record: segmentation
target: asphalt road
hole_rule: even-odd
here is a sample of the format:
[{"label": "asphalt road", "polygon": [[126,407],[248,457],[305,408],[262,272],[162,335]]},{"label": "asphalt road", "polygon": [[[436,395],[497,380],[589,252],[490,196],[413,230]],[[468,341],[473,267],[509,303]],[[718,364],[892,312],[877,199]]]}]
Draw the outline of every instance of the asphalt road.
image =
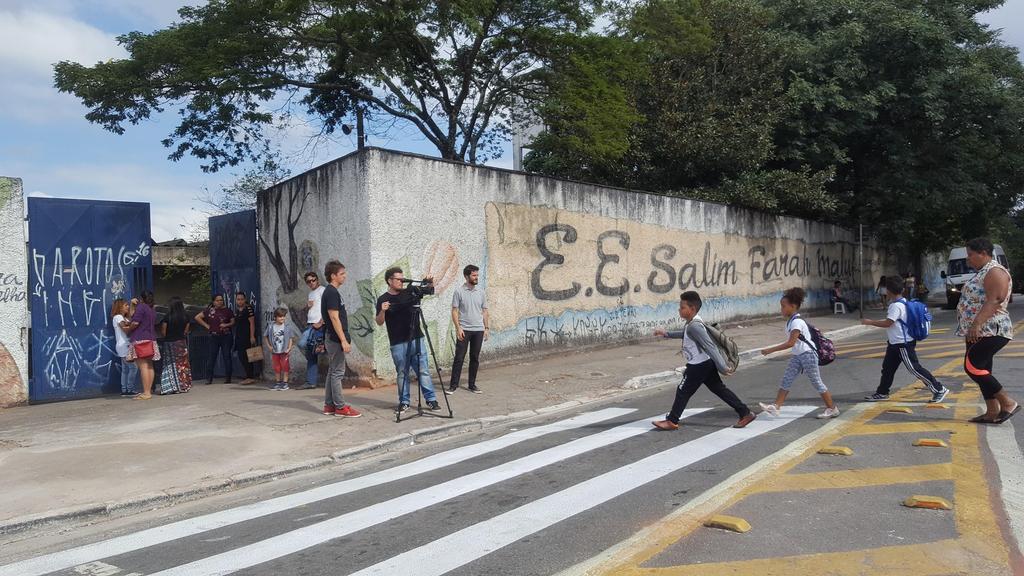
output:
[{"label": "asphalt road", "polygon": [[[582,572],[587,562],[647,529],[770,456],[836,422],[814,419],[822,405],[810,383],[799,379],[781,418],[760,417],[745,430],[731,429],[737,415],[703,388],[694,398],[679,431],[654,431],[648,422],[663,417],[673,399],[673,387],[641,391],[625,399],[550,416],[509,428],[430,444],[359,464],[337,467],[209,499],[86,526],[69,526],[8,541],[0,549],[0,576],[61,575],[193,575],[214,574],[275,575],[381,574],[536,575]],[[829,509],[828,517],[844,513],[837,500],[818,494],[794,497],[768,517],[757,516],[772,504],[751,499],[737,504],[755,522],[805,528],[778,531],[775,539],[753,536],[740,547],[716,534],[691,537],[701,563],[889,546],[893,532],[902,541],[924,543],[954,537],[965,528],[949,516],[905,519],[906,509],[859,518],[854,528],[866,534],[877,528],[880,538],[835,548],[836,534],[814,529],[815,510]],[[877,384],[885,331],[839,342],[840,358],[822,372],[842,411],[854,409]],[[749,405],[772,400],[788,357],[780,357],[739,372],[726,383]],[[949,330],[934,334],[922,354],[924,366],[935,369],[953,363],[962,347]],[[1016,398],[1024,398],[1021,382],[1024,353],[1010,346],[997,358],[996,373]],[[981,400],[977,391],[951,376],[944,379],[955,392],[963,391],[956,410],[918,410],[930,417],[959,417]],[[653,565],[671,566],[688,562],[696,554],[683,543]],[[950,328],[952,313],[936,311],[935,329]],[[942,480],[920,484],[936,493],[954,493]],[[989,464],[985,475],[997,494],[1000,485],[996,469]],[[1014,435],[1018,448],[1024,439],[1024,417],[1019,417]],[[881,454],[885,448],[864,439],[863,453]],[[894,387],[909,386],[914,378],[901,369]],[[866,494],[867,503],[898,496],[882,492]]]}]

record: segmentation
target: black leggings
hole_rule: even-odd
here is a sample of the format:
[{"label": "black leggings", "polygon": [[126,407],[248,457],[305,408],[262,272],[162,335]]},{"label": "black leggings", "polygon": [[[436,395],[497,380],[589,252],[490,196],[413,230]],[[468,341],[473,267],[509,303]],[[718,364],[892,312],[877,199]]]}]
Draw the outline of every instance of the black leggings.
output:
[{"label": "black leggings", "polygon": [[994,357],[1010,340],[1000,336],[983,337],[974,344],[967,343],[967,349],[964,361],[964,369],[967,374],[979,387],[985,400],[992,400],[1002,389],[1001,383],[991,374]]}]

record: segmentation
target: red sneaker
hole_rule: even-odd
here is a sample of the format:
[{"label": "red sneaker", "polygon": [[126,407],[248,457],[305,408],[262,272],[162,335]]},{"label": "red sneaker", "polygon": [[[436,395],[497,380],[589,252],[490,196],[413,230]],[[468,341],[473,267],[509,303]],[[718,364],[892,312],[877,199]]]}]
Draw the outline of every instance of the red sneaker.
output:
[{"label": "red sneaker", "polygon": [[347,405],[340,409],[336,409],[334,413],[335,416],[349,417],[354,418],[362,416],[362,414],[350,405]]},{"label": "red sneaker", "polygon": [[334,415],[336,412],[336,408],[332,405],[325,404],[323,410],[323,414],[326,415]]}]

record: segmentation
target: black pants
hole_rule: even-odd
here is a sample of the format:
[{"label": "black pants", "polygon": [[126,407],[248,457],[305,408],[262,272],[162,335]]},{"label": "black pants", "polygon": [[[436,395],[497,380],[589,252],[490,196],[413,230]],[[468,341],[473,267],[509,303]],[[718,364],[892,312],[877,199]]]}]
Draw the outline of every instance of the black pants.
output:
[{"label": "black pants", "polygon": [[978,384],[983,396],[987,400],[991,400],[1003,389],[1000,383],[991,373],[994,357],[1010,340],[1000,336],[983,337],[973,345],[968,342],[964,363],[964,370],[973,381]]},{"label": "black pants", "polygon": [[942,386],[929,371],[921,365],[916,354],[916,340],[902,344],[887,344],[886,353],[882,364],[881,377],[876,393],[888,395],[892,386],[895,374],[902,363],[910,373],[924,382],[933,393],[941,390]]},{"label": "black pants", "polygon": [[473,388],[476,386],[476,379],[479,366],[479,356],[482,345],[484,333],[483,331],[464,331],[465,336],[462,341],[457,341],[453,363],[450,384],[450,388],[456,388],[459,383],[462,369],[467,350],[468,348],[470,357],[469,362],[468,387]]},{"label": "black pants", "polygon": [[254,367],[256,363],[249,362],[246,349],[236,349],[237,358],[243,368],[246,379],[253,379],[255,372]]},{"label": "black pants", "polygon": [[233,363],[231,353],[233,346],[233,334],[228,334],[220,335],[214,334],[210,334],[210,343],[208,365],[208,381],[212,381],[214,376],[217,358],[220,356],[225,367],[226,378],[230,380],[232,375]]},{"label": "black pants", "polygon": [[677,389],[675,399],[667,420],[677,424],[689,400],[703,383],[712,392],[734,409],[741,418],[750,413],[750,409],[729,389],[724,384],[713,361],[708,360],[699,364],[688,364],[685,369],[682,380]]}]

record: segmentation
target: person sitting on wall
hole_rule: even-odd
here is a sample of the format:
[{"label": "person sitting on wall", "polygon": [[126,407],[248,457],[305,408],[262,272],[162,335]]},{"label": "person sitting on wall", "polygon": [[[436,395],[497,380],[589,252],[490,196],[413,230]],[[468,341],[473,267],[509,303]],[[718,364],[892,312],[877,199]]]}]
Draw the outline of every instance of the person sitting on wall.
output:
[{"label": "person sitting on wall", "polygon": [[413,307],[411,302],[404,301],[401,297],[404,275],[401,268],[393,267],[385,270],[385,280],[389,289],[377,299],[375,321],[378,326],[386,324],[392,358],[396,368],[399,399],[399,403],[396,411],[401,414],[410,408],[409,370],[415,366],[418,383],[430,410],[440,410],[430,373],[428,362],[428,352],[421,327],[418,323],[413,327]]},{"label": "person sitting on wall", "polygon": [[857,305],[849,301],[844,295],[841,281],[836,280],[830,294],[830,304],[834,307],[837,302],[843,304],[848,312],[852,312],[857,309]]}]

